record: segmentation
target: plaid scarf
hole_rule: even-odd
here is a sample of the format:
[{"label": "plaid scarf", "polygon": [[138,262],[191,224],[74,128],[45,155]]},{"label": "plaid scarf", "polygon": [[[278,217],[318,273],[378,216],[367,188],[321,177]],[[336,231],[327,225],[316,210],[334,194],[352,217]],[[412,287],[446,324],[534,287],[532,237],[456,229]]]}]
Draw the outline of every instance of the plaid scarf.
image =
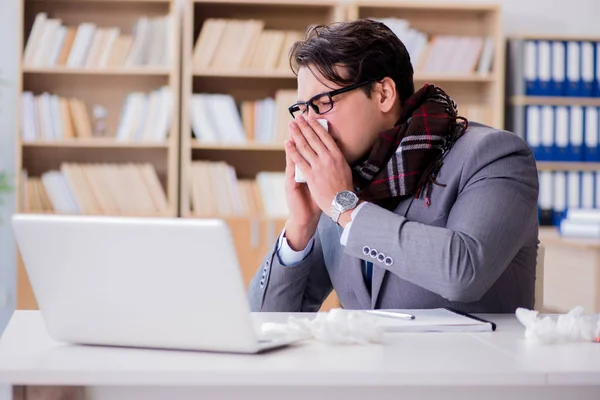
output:
[{"label": "plaid scarf", "polygon": [[442,165],[444,156],[458,138],[463,135],[469,123],[465,118],[457,116],[457,105],[441,88],[431,84],[426,84],[406,101],[402,109],[400,117],[394,127],[380,133],[367,159],[352,167],[355,190],[361,199],[373,202],[391,210],[397,207],[404,196],[413,195],[418,199],[425,190],[426,205],[430,204],[432,184],[446,186],[437,182],[437,176]]}]

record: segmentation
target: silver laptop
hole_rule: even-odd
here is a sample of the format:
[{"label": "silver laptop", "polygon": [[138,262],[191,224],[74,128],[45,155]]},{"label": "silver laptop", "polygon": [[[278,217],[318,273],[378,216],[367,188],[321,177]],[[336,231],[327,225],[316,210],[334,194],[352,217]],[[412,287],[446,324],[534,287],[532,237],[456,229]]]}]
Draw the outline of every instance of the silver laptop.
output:
[{"label": "silver laptop", "polygon": [[49,333],[55,340],[74,343],[104,345],[252,353],[284,346],[295,341],[291,338],[260,338],[254,325],[231,233],[227,224],[220,219],[195,219],[15,214],[11,220],[16,239],[35,295]]}]

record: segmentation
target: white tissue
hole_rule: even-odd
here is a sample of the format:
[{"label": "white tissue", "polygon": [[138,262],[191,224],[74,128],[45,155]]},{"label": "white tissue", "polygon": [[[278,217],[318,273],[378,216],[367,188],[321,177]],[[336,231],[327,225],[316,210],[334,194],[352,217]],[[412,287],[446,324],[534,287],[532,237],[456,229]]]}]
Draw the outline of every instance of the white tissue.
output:
[{"label": "white tissue", "polygon": [[382,340],[383,330],[378,323],[377,318],[361,311],[353,311],[336,308],[326,312],[317,313],[316,318],[302,318],[293,316],[289,316],[287,324],[269,323],[265,323],[261,325],[261,331],[263,335],[278,334],[283,334],[305,339],[313,339],[330,344],[359,344],[378,343]]},{"label": "white tissue", "polygon": [[516,309],[516,316],[519,321],[525,328],[525,338],[536,343],[548,344],[564,342],[574,342],[581,341],[590,342],[596,339],[600,334],[600,320],[595,324],[593,316],[583,314],[583,307],[575,307],[566,314],[559,315],[557,318],[547,316],[543,318],[538,318],[538,311],[530,310],[523,308]]},{"label": "white tissue", "polygon": [[[295,166],[295,181],[299,183],[306,183],[306,179],[304,175],[298,166]],[[325,119],[317,119],[317,121],[324,129],[328,131],[328,121]]]}]

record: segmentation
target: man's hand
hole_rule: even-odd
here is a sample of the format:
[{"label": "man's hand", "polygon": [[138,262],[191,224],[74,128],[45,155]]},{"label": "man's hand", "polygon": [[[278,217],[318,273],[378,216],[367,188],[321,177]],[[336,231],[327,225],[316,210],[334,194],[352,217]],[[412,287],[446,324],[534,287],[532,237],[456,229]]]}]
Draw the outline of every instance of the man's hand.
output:
[{"label": "man's hand", "polygon": [[307,184],[313,199],[322,211],[329,216],[332,202],[337,192],[344,190],[353,190],[352,174],[350,168],[341,151],[329,133],[315,120],[305,120],[303,116],[299,116],[290,125],[291,141],[286,142],[286,153],[289,154],[294,164],[299,167],[306,179]]}]

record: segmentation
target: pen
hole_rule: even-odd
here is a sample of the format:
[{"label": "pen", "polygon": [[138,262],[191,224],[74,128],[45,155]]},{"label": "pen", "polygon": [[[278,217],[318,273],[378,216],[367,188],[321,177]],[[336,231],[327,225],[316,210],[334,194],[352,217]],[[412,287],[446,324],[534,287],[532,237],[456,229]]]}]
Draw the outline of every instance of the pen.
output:
[{"label": "pen", "polygon": [[415,316],[410,314],[392,311],[374,310],[367,310],[367,312],[372,314],[390,318],[395,318],[412,320],[415,319]]}]

